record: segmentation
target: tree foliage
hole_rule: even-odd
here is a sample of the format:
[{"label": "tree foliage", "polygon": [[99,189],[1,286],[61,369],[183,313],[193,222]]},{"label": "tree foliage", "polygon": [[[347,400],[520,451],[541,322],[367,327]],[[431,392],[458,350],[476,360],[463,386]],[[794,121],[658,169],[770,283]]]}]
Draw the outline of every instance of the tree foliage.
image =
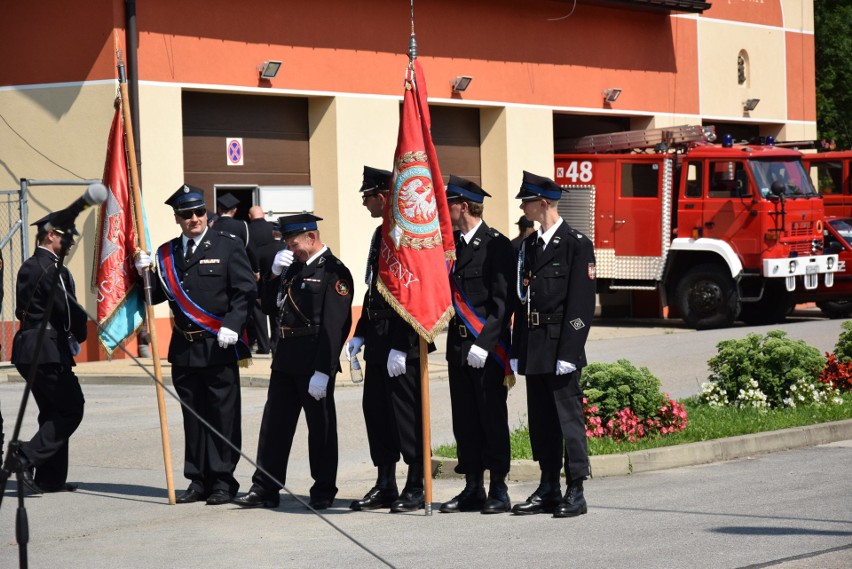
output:
[{"label": "tree foliage", "polygon": [[852,0],[814,0],[816,94],[817,118],[819,137],[824,140],[836,140],[837,149],[852,149],[852,34],[849,29],[852,18]]}]

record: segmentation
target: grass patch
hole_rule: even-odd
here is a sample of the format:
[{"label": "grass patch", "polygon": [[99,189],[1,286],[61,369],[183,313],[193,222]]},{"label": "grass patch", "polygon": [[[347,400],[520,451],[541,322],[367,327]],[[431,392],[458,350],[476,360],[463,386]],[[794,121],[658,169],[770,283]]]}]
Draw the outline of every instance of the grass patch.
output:
[{"label": "grass patch", "polygon": [[[681,401],[688,411],[688,425],[683,431],[669,435],[649,437],[633,443],[594,438],[588,439],[589,455],[617,454],[653,448],[683,444],[815,424],[852,418],[852,393],[842,395],[843,403],[768,410],[760,410],[752,408],[712,407],[698,403],[696,396]],[[529,441],[528,427],[524,425],[511,432],[510,437],[512,459],[532,459]],[[450,458],[457,457],[457,447],[453,444],[436,447],[433,451],[435,455]]]}]

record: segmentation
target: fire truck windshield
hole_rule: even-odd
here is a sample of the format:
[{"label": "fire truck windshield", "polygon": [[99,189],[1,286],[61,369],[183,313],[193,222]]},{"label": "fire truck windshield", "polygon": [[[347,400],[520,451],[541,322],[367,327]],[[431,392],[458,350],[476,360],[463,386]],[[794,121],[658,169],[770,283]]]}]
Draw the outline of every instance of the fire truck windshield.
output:
[{"label": "fire truck windshield", "polygon": [[772,196],[771,188],[774,182],[782,182],[784,190],[783,196],[788,198],[807,197],[813,197],[817,195],[810,179],[807,175],[802,164],[799,160],[760,160],[754,159],[749,161],[750,168],[761,194],[764,198]]}]

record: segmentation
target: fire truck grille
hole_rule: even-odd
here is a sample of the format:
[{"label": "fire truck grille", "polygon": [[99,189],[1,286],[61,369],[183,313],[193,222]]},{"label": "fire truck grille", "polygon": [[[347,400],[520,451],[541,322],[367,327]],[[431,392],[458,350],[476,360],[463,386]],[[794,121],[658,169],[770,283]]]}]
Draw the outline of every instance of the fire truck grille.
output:
[{"label": "fire truck grille", "polygon": [[788,244],[791,252],[795,252],[802,255],[808,255],[812,254],[811,245],[811,241],[800,241],[794,242]]},{"label": "fire truck grille", "polygon": [[802,221],[792,223],[788,232],[789,237],[812,237],[814,228],[813,221]]}]

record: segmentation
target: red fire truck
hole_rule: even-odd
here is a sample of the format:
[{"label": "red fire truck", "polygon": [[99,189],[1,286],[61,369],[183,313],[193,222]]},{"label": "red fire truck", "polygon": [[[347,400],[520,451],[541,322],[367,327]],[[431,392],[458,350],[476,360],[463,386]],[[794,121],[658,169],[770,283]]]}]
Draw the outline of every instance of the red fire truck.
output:
[{"label": "red fire truck", "polygon": [[734,144],[729,140],[714,145],[715,133],[698,125],[590,136],[566,142],[570,153],[555,156],[555,180],[569,190],[569,195],[558,203],[560,213],[572,227],[594,239],[596,249],[598,290],[603,306],[607,295],[627,291],[656,291],[661,306],[670,306],[669,316],[679,315],[691,327],[702,329],[731,326],[737,318],[749,324],[781,322],[792,305],[792,293],[798,286],[814,290],[820,282],[831,287],[839,256],[823,252],[823,203],[813,188],[797,151],[769,146]]},{"label": "red fire truck", "polygon": [[850,163],[852,163],[852,151],[833,151],[816,154],[803,154],[803,161],[819,193],[823,196],[826,216],[848,217],[852,215],[852,172],[850,172]]}]

